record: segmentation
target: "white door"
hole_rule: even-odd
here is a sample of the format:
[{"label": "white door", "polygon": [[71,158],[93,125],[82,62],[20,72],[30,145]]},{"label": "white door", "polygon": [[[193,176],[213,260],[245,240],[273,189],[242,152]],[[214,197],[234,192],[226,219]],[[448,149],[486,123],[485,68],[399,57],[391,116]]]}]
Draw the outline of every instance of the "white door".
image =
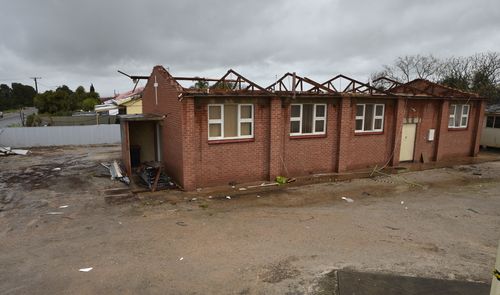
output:
[{"label": "white door", "polygon": [[414,150],[416,131],[416,124],[403,124],[402,133],[401,145],[400,152],[400,161],[412,161],[414,158]]}]

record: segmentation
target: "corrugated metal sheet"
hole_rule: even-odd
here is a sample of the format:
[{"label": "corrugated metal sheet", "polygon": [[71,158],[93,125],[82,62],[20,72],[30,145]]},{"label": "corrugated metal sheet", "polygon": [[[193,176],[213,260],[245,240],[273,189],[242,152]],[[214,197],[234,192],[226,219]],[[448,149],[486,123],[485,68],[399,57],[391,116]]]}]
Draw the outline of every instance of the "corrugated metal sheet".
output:
[{"label": "corrugated metal sheet", "polygon": [[19,147],[50,146],[73,145],[108,144],[118,144],[121,142],[120,129],[120,125],[116,124],[108,124],[106,125],[76,126],[62,126],[40,127],[30,127],[8,128],[0,129],[0,146]]}]

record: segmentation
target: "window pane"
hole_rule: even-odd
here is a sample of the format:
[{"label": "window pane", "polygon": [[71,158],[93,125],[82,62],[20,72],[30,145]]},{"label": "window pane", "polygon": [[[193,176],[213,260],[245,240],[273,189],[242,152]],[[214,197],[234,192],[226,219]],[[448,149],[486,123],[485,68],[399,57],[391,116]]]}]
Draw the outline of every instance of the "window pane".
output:
[{"label": "window pane", "polygon": [[451,115],[455,113],[455,111],[456,105],[450,105],[449,110],[449,114]]},{"label": "window pane", "polygon": [[363,111],[364,105],[357,105],[356,110],[356,116],[361,116],[363,115]]},{"label": "window pane", "polygon": [[376,116],[382,116],[383,114],[383,105],[377,105],[376,108]]},{"label": "window pane", "polygon": [[492,128],[494,123],[494,116],[487,116],[486,125],[486,127]]},{"label": "window pane", "polygon": [[246,123],[241,123],[240,131],[242,136],[248,135],[252,135],[252,123],[248,122],[244,122]]},{"label": "window pane", "polygon": [[221,119],[221,107],[219,106],[209,106],[209,119]]},{"label": "window pane", "polygon": [[374,109],[374,105],[372,104],[368,104],[370,105],[366,105],[365,110],[365,115],[364,120],[365,118],[364,125],[364,129],[365,131],[369,131],[373,130],[373,121]]},{"label": "window pane", "polygon": [[467,117],[462,117],[461,122],[461,127],[466,127],[467,123]]},{"label": "window pane", "polygon": [[242,105],[240,108],[240,118],[244,119],[248,119],[252,118],[252,106],[248,105]]},{"label": "window pane", "polygon": [[209,136],[212,137],[220,137],[221,135],[221,124],[209,124]]},{"label": "window pane", "polygon": [[363,121],[361,119],[357,119],[356,122],[356,130],[360,131],[364,130],[362,129],[363,123]]},{"label": "window pane", "polygon": [[500,128],[500,117],[495,117],[494,128]]},{"label": "window pane", "polygon": [[454,126],[456,127],[460,127],[461,115],[461,107],[459,106],[458,105],[455,109],[455,122]]},{"label": "window pane", "polygon": [[455,126],[454,125],[454,118],[450,117],[449,120],[448,126],[451,127]]},{"label": "window pane", "polygon": [[303,105],[302,122],[302,133],[312,133],[313,123],[313,104],[305,104]]},{"label": "window pane", "polygon": [[238,136],[237,131],[237,126],[238,122],[237,115],[237,105],[225,105],[224,108],[224,137],[234,137]]},{"label": "window pane", "polygon": [[382,128],[382,119],[375,119],[375,125],[374,129],[381,130]]},{"label": "window pane", "polygon": [[468,115],[469,111],[469,105],[463,105],[462,110],[462,114],[464,115]]},{"label": "window pane", "polygon": [[324,120],[316,120],[315,128],[315,132],[322,132],[326,131],[324,129]]},{"label": "window pane", "polygon": [[292,105],[291,108],[291,117],[300,117],[300,105]]},{"label": "window pane", "polygon": [[316,117],[324,117],[325,115],[325,106],[323,105],[316,105]]},{"label": "window pane", "polygon": [[291,121],[290,132],[293,133],[299,133],[300,131],[300,121]]}]

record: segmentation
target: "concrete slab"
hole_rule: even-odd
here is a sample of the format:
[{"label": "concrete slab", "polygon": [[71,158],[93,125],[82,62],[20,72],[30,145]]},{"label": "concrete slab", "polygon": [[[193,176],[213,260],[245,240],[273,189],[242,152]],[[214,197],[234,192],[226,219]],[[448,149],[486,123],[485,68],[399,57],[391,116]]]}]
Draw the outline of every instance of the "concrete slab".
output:
[{"label": "concrete slab", "polygon": [[349,271],[338,271],[338,294],[343,295],[362,295],[366,294],[373,295],[394,295],[398,294],[413,295],[426,295],[430,294],[439,295],[451,294],[458,295],[473,295],[489,294],[490,288],[489,284],[482,283],[452,280],[446,280],[425,278],[409,277],[384,274],[365,273]]}]

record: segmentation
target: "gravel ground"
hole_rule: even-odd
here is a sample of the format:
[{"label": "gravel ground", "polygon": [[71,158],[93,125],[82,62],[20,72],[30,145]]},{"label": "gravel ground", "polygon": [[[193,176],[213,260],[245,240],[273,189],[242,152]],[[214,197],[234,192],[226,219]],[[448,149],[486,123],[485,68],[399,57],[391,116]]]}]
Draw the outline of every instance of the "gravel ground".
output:
[{"label": "gravel ground", "polygon": [[[104,202],[104,190],[125,186],[102,175],[101,162],[119,158],[119,146],[36,149],[28,156],[0,157],[0,293],[5,294],[316,294],[319,280],[334,269],[348,269],[369,272],[484,282],[490,282],[500,233],[500,161],[400,174],[394,177],[383,177],[282,188],[273,192],[256,192],[249,190],[246,195],[216,198],[200,197],[193,201],[193,195],[177,191],[167,191],[141,195],[139,201],[118,205],[109,205]],[[78,270],[88,267],[94,268],[87,273]],[[342,197],[351,198],[353,203],[346,202]]]}]

